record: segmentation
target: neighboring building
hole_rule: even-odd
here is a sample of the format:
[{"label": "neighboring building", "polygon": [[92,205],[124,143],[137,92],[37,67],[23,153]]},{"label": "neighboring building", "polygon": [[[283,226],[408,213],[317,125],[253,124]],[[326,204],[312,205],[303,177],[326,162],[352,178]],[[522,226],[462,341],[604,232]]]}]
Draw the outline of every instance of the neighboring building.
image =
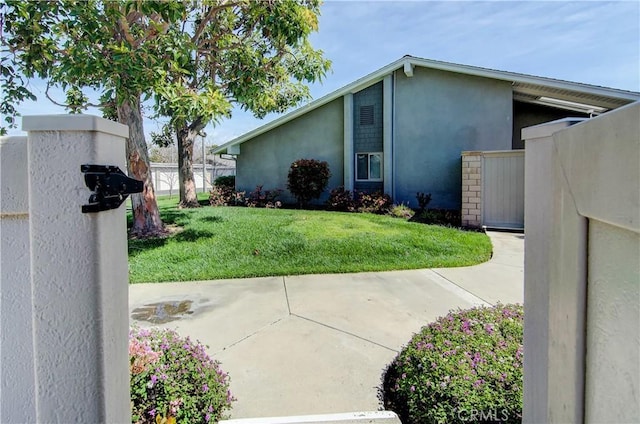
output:
[{"label": "neighboring building", "polygon": [[[194,181],[197,192],[203,192],[211,190],[212,185],[218,177],[222,176],[235,175],[235,160],[221,157],[217,154],[212,157],[208,157],[206,161],[205,172],[203,176],[203,163],[193,163]],[[150,165],[151,174],[156,194],[167,194],[171,195],[179,193],[179,171],[177,163],[169,163],[151,162]]]},{"label": "neighboring building", "polygon": [[416,192],[432,193],[431,207],[459,209],[461,205],[461,152],[522,149],[521,128],[566,117],[587,117],[604,113],[640,99],[640,93],[405,56],[373,73],[219,147],[215,152],[236,155],[236,189],[249,191],[261,184],[265,189],[286,188],[288,170],[292,162],[301,158],[327,160],[332,174],[328,190],[341,186],[351,190],[368,191],[380,190],[392,196],[395,202],[417,206]]}]

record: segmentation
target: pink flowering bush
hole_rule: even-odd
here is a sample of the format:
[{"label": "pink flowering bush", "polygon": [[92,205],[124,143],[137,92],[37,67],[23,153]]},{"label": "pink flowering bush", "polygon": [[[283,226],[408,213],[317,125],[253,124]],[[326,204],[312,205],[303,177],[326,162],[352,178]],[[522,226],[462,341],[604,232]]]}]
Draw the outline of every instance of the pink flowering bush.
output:
[{"label": "pink flowering bush", "polygon": [[130,385],[133,423],[214,423],[223,418],[226,411],[230,409],[233,398],[229,389],[229,379],[227,374],[220,369],[218,362],[211,359],[207,354],[204,346],[187,338],[182,338],[173,331],[165,329],[149,329],[132,328],[129,335]]},{"label": "pink flowering bush", "polygon": [[483,422],[520,423],[522,415],[523,377],[523,307],[519,305],[498,305],[490,308],[477,308],[452,312],[425,327],[414,336],[389,366],[384,375],[379,397],[385,408],[396,411],[404,424]]}]

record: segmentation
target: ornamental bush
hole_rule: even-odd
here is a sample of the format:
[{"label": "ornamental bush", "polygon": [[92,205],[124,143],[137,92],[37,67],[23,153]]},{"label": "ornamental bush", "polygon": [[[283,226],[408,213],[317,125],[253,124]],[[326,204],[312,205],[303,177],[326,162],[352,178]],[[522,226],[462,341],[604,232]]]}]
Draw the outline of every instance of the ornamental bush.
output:
[{"label": "ornamental bush", "polygon": [[357,205],[354,199],[351,191],[347,190],[342,186],[337,188],[330,191],[329,197],[327,201],[327,207],[329,210],[345,212],[355,212],[357,209]]},{"label": "ornamental bush", "polygon": [[425,327],[413,337],[388,367],[383,376],[383,382],[379,392],[379,397],[385,408],[395,411],[406,424],[489,422],[520,423],[522,415],[523,387],[523,307],[519,305],[498,305],[490,308],[484,307],[452,312]]},{"label": "ornamental bush", "polygon": [[331,175],[327,161],[320,161],[313,159],[300,159],[292,162],[288,175],[288,181],[287,188],[296,199],[301,206],[305,206],[313,199],[318,199],[327,186]]},{"label": "ornamental bush", "polygon": [[132,423],[214,423],[222,419],[234,400],[229,389],[229,379],[227,374],[220,369],[218,362],[211,359],[206,352],[204,346],[187,338],[181,338],[176,332],[166,329],[147,329],[131,328],[129,336],[130,380],[132,415]]},{"label": "ornamental bush", "polygon": [[245,200],[245,204],[249,207],[268,208],[278,208],[281,206],[281,202],[276,199],[280,196],[282,190],[278,189],[270,190],[263,190],[263,185],[258,185],[249,195]]},{"label": "ornamental bush", "polygon": [[358,211],[377,214],[387,214],[391,209],[393,202],[391,198],[388,194],[378,191],[373,193],[368,193],[362,192],[357,194]]},{"label": "ornamental bush", "polygon": [[223,187],[228,187],[232,189],[235,189],[235,176],[233,175],[227,175],[225,176],[221,176],[217,177],[214,181],[214,186]]}]

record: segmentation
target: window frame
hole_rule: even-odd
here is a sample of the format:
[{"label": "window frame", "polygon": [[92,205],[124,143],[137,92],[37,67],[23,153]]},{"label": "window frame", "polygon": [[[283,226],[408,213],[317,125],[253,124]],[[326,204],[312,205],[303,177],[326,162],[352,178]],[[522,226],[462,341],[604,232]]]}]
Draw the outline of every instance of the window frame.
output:
[{"label": "window frame", "polygon": [[[383,152],[356,152],[355,155],[355,180],[358,182],[383,182],[384,170],[383,171],[384,164],[384,159]],[[365,179],[358,178],[358,155],[367,155],[367,178]],[[379,156],[380,162],[380,178],[371,178],[371,157],[375,155]]]}]

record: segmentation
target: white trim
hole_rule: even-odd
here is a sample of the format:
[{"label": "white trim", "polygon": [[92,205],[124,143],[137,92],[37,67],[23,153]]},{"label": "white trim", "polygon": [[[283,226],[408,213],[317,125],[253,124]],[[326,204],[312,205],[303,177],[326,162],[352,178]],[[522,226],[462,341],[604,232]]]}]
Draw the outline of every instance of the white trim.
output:
[{"label": "white trim", "polygon": [[343,159],[343,179],[344,189],[348,191],[352,191],[354,187],[354,168],[353,163],[354,145],[353,112],[353,94],[348,93],[343,96],[344,106],[344,118]]},{"label": "white trim", "polygon": [[389,422],[389,424],[400,422],[396,414],[391,411],[374,411],[370,412],[363,412],[343,413],[316,415],[295,416],[287,417],[272,417],[256,418],[234,419],[220,421],[220,424],[292,424],[315,423],[319,424],[331,422],[341,422],[350,423],[355,421],[372,422]]},{"label": "white trim", "polygon": [[[384,156],[383,152],[356,152],[353,157],[355,164],[355,182],[383,182],[384,176]],[[358,163],[357,159],[358,155],[367,155],[367,175],[370,176],[371,174],[371,163],[370,159],[372,155],[378,155],[380,158],[380,172],[381,178],[376,178],[358,179]]]},{"label": "white trim", "polygon": [[392,156],[393,150],[392,146],[393,140],[393,116],[394,112],[393,105],[393,74],[388,74],[383,81],[383,172],[383,192],[390,195],[393,199],[393,184],[392,173],[393,169],[392,162]]},{"label": "white trim", "polygon": [[433,69],[517,83],[537,85],[564,90],[569,90],[587,94],[603,96],[632,102],[640,100],[640,93],[567,81],[497,70],[425,59],[409,56],[404,57],[385,66],[343,87],[293,111],[224,144],[212,152],[215,154],[226,151],[230,146],[237,145],[266,132],[333,101],[349,93],[353,94],[382,80],[388,75],[401,68],[406,71],[406,65],[412,69],[416,66]]}]

